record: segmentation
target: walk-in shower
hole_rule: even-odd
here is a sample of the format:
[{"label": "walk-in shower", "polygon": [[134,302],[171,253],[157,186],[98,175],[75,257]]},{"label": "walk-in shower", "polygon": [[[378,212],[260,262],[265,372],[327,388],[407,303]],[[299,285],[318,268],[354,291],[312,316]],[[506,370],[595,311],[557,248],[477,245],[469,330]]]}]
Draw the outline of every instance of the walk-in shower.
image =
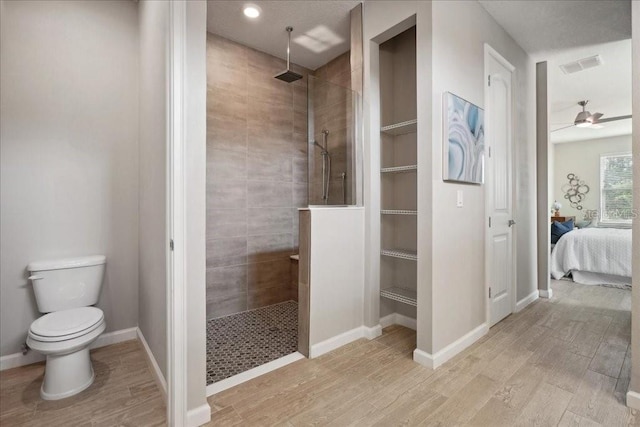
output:
[{"label": "walk-in shower", "polygon": [[[279,40],[283,34],[280,28],[270,28],[260,35],[228,25],[230,2],[212,2],[213,15],[207,36],[207,305],[207,385],[216,384],[209,390],[220,390],[233,381],[225,379],[298,351],[308,355],[308,341],[299,345],[298,324],[300,307],[304,307],[300,324],[308,324],[309,304],[298,304],[298,242],[306,236],[299,237],[299,209],[315,205],[327,207],[357,204],[356,166],[358,157],[359,96],[351,90],[352,68],[348,42],[332,54],[313,53],[300,40],[311,42],[315,27],[295,19],[296,33],[294,38],[292,27],[286,27],[287,45],[286,59],[274,56],[285,52],[273,52],[261,43],[266,36]],[[306,15],[315,4],[301,6],[298,13]],[[338,29],[343,40],[349,40],[349,28]],[[300,291],[300,301],[307,301],[309,294]]]}]

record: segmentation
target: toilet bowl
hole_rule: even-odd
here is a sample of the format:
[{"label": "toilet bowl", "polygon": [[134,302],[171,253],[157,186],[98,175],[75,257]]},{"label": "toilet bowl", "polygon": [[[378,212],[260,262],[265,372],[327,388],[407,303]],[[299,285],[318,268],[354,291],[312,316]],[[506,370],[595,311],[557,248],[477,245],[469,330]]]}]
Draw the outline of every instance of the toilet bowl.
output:
[{"label": "toilet bowl", "polygon": [[41,317],[33,322],[28,332],[27,345],[32,349],[46,355],[46,362],[45,375],[40,394],[44,400],[56,400],[74,395],[86,389],[93,383],[94,375],[89,353],[89,347],[100,335],[104,331],[106,326],[103,313],[100,309],[93,307],[82,307],[54,312]]},{"label": "toilet bowl", "polygon": [[106,261],[104,255],[71,259],[30,263],[29,268],[39,310],[45,314],[31,323],[27,336],[27,347],[46,356],[45,374],[40,394],[44,400],[56,400],[72,396],[88,388],[94,382],[94,374],[89,353],[89,347],[102,333],[106,327],[104,313],[98,308],[93,306],[98,300]]}]

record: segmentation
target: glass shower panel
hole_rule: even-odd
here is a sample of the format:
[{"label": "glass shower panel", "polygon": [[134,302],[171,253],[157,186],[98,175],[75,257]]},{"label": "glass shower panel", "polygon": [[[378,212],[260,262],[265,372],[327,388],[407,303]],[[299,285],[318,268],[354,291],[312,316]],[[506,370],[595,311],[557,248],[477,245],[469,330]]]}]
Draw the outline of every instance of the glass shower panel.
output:
[{"label": "glass shower panel", "polygon": [[329,205],[338,206],[357,205],[359,197],[361,152],[359,140],[361,126],[360,113],[360,97],[358,93],[344,87],[314,77],[308,76],[308,136],[309,140],[308,159],[308,185],[309,205]]}]

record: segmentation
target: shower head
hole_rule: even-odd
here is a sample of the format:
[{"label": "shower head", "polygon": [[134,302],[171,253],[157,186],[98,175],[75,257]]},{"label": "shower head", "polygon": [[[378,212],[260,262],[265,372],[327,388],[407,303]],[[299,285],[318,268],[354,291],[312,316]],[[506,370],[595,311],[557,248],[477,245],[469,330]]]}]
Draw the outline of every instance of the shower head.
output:
[{"label": "shower head", "polygon": [[287,55],[287,69],[284,71],[274,76],[275,78],[283,81],[289,83],[296,81],[303,78],[303,76],[295,72],[290,69],[290,49],[291,33],[293,30],[293,28],[289,26],[285,28],[288,34]]},{"label": "shower head", "polygon": [[281,73],[274,76],[275,78],[283,81],[289,83],[296,81],[302,78],[303,78],[303,76],[295,72],[288,69]]}]

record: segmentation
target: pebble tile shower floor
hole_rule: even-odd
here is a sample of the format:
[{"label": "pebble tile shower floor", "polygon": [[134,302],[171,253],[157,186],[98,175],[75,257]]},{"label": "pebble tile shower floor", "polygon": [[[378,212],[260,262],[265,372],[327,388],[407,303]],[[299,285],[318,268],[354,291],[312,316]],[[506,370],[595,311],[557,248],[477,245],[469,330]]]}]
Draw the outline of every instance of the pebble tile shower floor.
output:
[{"label": "pebble tile shower floor", "polygon": [[298,305],[294,300],[228,316],[207,320],[207,385],[224,379],[277,359],[297,351],[298,329]]}]

